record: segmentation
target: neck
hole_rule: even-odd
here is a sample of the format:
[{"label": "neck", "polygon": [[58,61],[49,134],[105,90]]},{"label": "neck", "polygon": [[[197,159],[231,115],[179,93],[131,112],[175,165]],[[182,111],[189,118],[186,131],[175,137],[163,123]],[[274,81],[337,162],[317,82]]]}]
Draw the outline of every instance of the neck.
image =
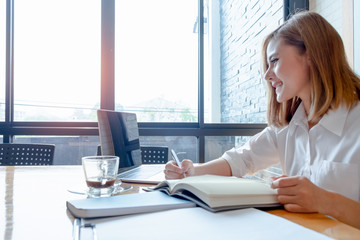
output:
[{"label": "neck", "polygon": [[308,126],[309,130],[317,124],[319,122],[316,122],[308,121]]},{"label": "neck", "polygon": [[[319,119],[311,119],[313,120],[308,120],[308,122],[309,130],[319,122]],[[308,104],[304,102],[303,102],[306,115],[307,119],[308,118],[310,110],[310,104]]]}]

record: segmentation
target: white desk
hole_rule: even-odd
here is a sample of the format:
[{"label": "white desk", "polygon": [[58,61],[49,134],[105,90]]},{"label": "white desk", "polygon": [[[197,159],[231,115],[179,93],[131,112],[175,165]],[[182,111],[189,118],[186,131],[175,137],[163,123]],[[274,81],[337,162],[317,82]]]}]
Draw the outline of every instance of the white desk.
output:
[{"label": "white desk", "polygon": [[[83,173],[81,166],[42,166],[30,167],[26,166],[8,167],[1,166],[0,169],[0,238],[8,240],[17,239],[35,239],[39,240],[44,239],[62,239],[60,240],[72,239],[73,223],[74,219],[70,213],[66,210],[66,200],[85,198],[85,196],[68,193],[67,189],[77,189],[85,187],[85,183]],[[329,218],[320,214],[302,214],[290,213],[284,210],[274,210],[268,212],[282,217],[336,239],[360,239],[360,230]],[[128,193],[141,192],[141,185],[134,185],[133,190]]]}]

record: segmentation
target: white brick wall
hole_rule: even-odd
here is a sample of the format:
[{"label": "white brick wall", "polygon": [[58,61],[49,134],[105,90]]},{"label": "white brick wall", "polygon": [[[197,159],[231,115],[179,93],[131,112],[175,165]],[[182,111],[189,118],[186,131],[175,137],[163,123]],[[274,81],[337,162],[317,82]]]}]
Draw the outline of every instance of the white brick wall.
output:
[{"label": "white brick wall", "polygon": [[[262,81],[260,69],[261,65],[261,50],[263,39],[266,35],[280,25],[283,21],[283,0],[220,0],[220,30],[221,94],[221,122],[250,123],[266,123],[266,90]],[[274,176],[281,175],[281,169],[278,165],[260,172],[252,177],[264,179]],[[235,138],[235,146],[242,145],[249,137],[239,136]],[[207,159],[212,159],[217,157],[213,157],[210,148],[207,152]],[[215,147],[219,145],[219,137],[216,141]]]},{"label": "white brick wall", "polygon": [[273,30],[283,22],[283,0],[229,0],[227,1],[220,1],[220,21],[221,37],[220,36],[221,57],[221,122],[254,123],[266,123],[266,102],[265,89],[262,82],[260,73],[261,47],[264,36]]},{"label": "white brick wall", "polygon": [[312,11],[316,12],[323,16],[338,32],[342,37],[342,0],[310,0],[309,3],[309,10]]}]

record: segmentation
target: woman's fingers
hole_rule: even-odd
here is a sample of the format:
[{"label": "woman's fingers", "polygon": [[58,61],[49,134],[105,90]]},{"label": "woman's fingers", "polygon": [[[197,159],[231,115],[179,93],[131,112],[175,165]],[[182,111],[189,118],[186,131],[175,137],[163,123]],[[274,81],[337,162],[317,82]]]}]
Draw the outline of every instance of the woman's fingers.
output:
[{"label": "woman's fingers", "polygon": [[287,177],[287,175],[280,175],[282,176],[271,177],[269,178],[273,181],[274,181],[281,178]]},{"label": "woman's fingers", "polygon": [[283,188],[288,187],[295,186],[299,184],[303,181],[305,181],[306,178],[302,176],[296,176],[294,177],[282,177],[275,180],[272,184],[272,188]]},{"label": "woman's fingers", "polygon": [[287,211],[292,212],[307,212],[307,210],[300,206],[300,205],[292,203],[288,203],[290,204],[284,204],[284,207]]},{"label": "woman's fingers", "polygon": [[164,171],[166,180],[167,179],[177,179],[184,178],[184,176],[187,176],[194,175],[194,169],[193,162],[190,160],[183,160],[181,164],[181,167],[177,166],[176,162],[174,161],[170,161],[165,165],[165,169]]}]

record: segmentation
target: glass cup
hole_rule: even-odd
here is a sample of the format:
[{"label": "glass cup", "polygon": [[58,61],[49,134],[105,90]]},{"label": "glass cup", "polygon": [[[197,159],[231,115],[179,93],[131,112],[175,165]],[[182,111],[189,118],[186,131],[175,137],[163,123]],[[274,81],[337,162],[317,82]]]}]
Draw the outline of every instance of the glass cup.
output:
[{"label": "glass cup", "polygon": [[118,171],[119,163],[119,157],[115,156],[88,156],[82,158],[82,164],[85,176],[85,178],[88,188],[88,196],[96,198],[97,197],[106,197],[111,196],[114,191],[114,184],[116,180]]}]

